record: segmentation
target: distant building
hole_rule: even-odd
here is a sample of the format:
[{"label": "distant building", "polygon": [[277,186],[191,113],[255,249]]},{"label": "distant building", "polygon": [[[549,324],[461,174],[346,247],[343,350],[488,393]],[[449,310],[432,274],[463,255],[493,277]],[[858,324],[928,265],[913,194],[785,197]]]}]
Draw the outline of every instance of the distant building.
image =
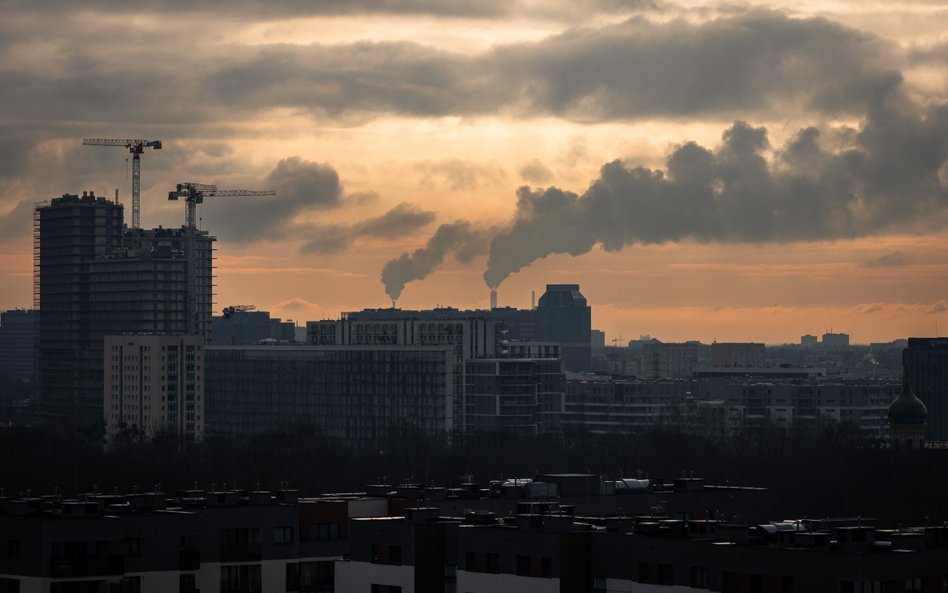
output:
[{"label": "distant building", "polygon": [[764,343],[720,343],[716,342],[711,345],[711,367],[763,367],[766,363],[766,352]]},{"label": "distant building", "polygon": [[807,349],[816,349],[819,343],[819,337],[812,335],[808,334],[801,336],[800,340],[800,344],[802,348]]},{"label": "distant building", "polygon": [[208,346],[205,351],[205,422],[207,435],[246,436],[291,429],[300,425],[313,425],[325,436],[337,439],[346,446],[356,448],[378,447],[396,429],[408,427],[429,435],[451,435],[458,417],[454,347],[446,344],[438,346],[294,346],[272,345],[242,346]]},{"label": "distant building", "polygon": [[[307,323],[309,343],[331,344],[355,343],[359,338],[352,335],[343,322],[350,322],[353,328],[371,321],[390,325],[394,322],[410,320],[422,323],[456,321],[467,319],[480,319],[494,324],[500,331],[495,333],[498,343],[495,352],[500,352],[506,342],[557,342],[566,369],[573,372],[591,371],[591,310],[576,284],[549,284],[536,309],[525,310],[508,307],[465,311],[452,308],[439,308],[428,310],[372,309],[344,313],[340,320],[314,322]],[[391,332],[400,331],[391,326],[387,338],[384,329],[378,329],[383,333],[376,338],[365,337],[360,339],[396,339]],[[341,329],[330,329],[341,324]]]},{"label": "distant building", "polygon": [[0,373],[22,380],[31,381],[35,380],[37,350],[38,346],[38,316],[35,310],[11,310],[0,312]]},{"label": "distant building", "polygon": [[547,284],[545,293],[540,297],[536,311],[537,325],[537,340],[559,342],[561,346],[561,354],[566,368],[574,372],[591,371],[591,309],[581,292],[578,284]]},{"label": "distant building", "polygon": [[502,430],[515,432],[522,435],[534,436],[541,433],[559,432],[566,391],[566,379],[560,359],[526,359],[501,358],[497,359],[477,359],[467,361],[466,386],[464,395],[463,424],[465,433]]},{"label": "distant building", "polygon": [[646,342],[642,345],[641,370],[641,377],[650,379],[685,378],[691,376],[692,369],[697,365],[698,357],[698,346],[697,342],[676,343]]},{"label": "distant building", "polygon": [[948,338],[909,338],[907,347],[903,353],[903,374],[907,378],[912,391],[924,404],[927,410],[927,429],[928,439],[934,441],[948,441]]},{"label": "distant building", "polygon": [[221,316],[212,317],[213,339],[213,345],[253,345],[265,340],[272,340],[284,342],[296,342],[296,328],[295,323],[271,317],[269,312],[253,310],[253,306],[232,306],[224,308]]},{"label": "distant building", "polygon": [[605,334],[603,331],[596,329],[591,329],[590,334],[590,343],[592,355],[597,355],[604,349],[606,344],[605,339]]},{"label": "distant building", "polygon": [[926,432],[927,410],[923,402],[913,394],[907,378],[903,382],[902,390],[898,398],[890,404],[888,410],[889,432],[889,441],[892,448],[915,449],[920,449],[925,446]]},{"label": "distant building", "polygon": [[104,419],[108,440],[112,441],[125,430],[148,438],[162,431],[174,432],[186,440],[200,441],[204,434],[204,338],[199,336],[141,335],[121,335],[104,337]]},{"label": "distant building", "polygon": [[783,365],[781,366],[755,367],[717,367],[697,366],[692,371],[692,377],[697,379],[704,378],[717,378],[728,377],[732,378],[785,379],[827,377],[827,369],[823,367],[798,367]]},{"label": "distant building", "polygon": [[849,334],[841,333],[824,333],[822,337],[822,349],[829,351],[839,351],[848,349],[850,345],[850,338]]}]

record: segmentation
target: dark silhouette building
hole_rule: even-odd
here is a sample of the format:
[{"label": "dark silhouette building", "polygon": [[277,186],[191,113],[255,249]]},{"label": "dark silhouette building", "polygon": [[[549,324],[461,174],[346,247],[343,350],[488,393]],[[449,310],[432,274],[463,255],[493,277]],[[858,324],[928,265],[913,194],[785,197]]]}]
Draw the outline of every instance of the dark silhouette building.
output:
[{"label": "dark silhouette building", "polygon": [[948,441],[948,338],[909,338],[907,347],[903,353],[903,373],[907,378],[912,391],[924,404],[927,409],[927,433],[929,441]]},{"label": "dark silhouette building", "polygon": [[536,339],[542,341],[554,341],[560,344],[561,357],[567,369],[578,372],[591,370],[591,309],[579,289],[579,284],[548,284],[545,293],[540,297],[536,311]]},{"label": "dark silhouette building", "polygon": [[66,195],[36,207],[34,214],[34,305],[39,311],[39,364],[40,412],[51,423],[100,424],[103,420],[103,336],[132,333],[191,334],[208,338],[211,332],[213,237],[206,232],[186,229],[124,229],[122,205],[89,193],[82,196]]},{"label": "dark silhouette building", "polygon": [[70,419],[100,420],[102,412],[102,358],[101,335],[96,336],[92,329],[92,316],[89,265],[97,258],[118,255],[122,246],[123,222],[123,207],[104,198],[85,193],[81,196],[67,194],[36,207],[34,215],[34,291],[35,307],[40,310],[38,376],[41,398],[41,413],[49,419]]},{"label": "dark silhouette building", "polygon": [[0,312],[0,373],[23,380],[35,380],[36,360],[36,349],[38,345],[37,311],[31,310],[11,310]]}]

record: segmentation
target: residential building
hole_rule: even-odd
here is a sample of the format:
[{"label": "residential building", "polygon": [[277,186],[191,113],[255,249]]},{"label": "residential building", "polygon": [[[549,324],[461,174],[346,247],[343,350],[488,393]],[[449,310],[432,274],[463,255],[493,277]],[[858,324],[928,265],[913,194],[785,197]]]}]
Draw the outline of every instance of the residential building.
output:
[{"label": "residential building", "polygon": [[924,404],[927,410],[927,427],[928,441],[948,441],[948,338],[909,338],[907,347],[903,352],[903,375],[907,378],[912,391]]},{"label": "residential building", "polygon": [[828,333],[823,333],[821,345],[824,350],[831,351],[840,351],[848,349],[850,345],[850,338],[849,334],[841,333]]},{"label": "residential building", "polygon": [[205,350],[205,423],[207,435],[247,436],[290,429],[302,424],[314,425],[325,436],[338,439],[349,448],[375,448],[396,429],[410,427],[429,435],[451,435],[456,422],[455,349],[448,344],[437,346],[295,346],[273,345],[243,346],[208,346]]},{"label": "residential building", "polygon": [[213,246],[215,238],[203,231],[183,229],[123,229],[123,206],[92,194],[66,195],[36,207],[34,218],[34,304],[40,312],[39,379],[41,412],[48,422],[64,424],[101,424],[103,417],[103,339],[106,334],[142,333],[185,334],[209,337],[212,304]]},{"label": "residential building", "polygon": [[34,381],[36,373],[36,363],[38,344],[38,316],[36,311],[28,309],[24,310],[19,309],[0,312],[0,373],[25,381]]},{"label": "residential building", "polygon": [[200,336],[140,335],[104,336],[104,416],[107,438],[111,443],[124,432],[149,438],[162,431],[177,433],[183,440],[200,441],[204,434],[204,338]]},{"label": "residential building", "polygon": [[278,318],[271,318],[270,313],[265,311],[256,311],[253,306],[230,306],[223,309],[223,315],[212,317],[213,335],[213,344],[218,345],[251,345],[267,340],[292,343],[296,341],[296,324],[291,321],[284,321]]},{"label": "residential building", "polygon": [[466,362],[466,387],[464,395],[463,424],[465,433],[484,431],[509,430],[525,435],[534,435],[559,431],[565,400],[566,380],[561,361],[557,358],[531,359],[496,358],[492,359],[473,359]]},{"label": "residential building", "polygon": [[90,301],[89,264],[97,258],[113,256],[122,251],[123,213],[122,205],[88,193],[81,196],[67,194],[36,206],[34,213],[34,308],[40,310],[38,376],[41,412],[50,422],[102,422],[102,335],[92,332],[92,309]]},{"label": "residential building", "polygon": [[642,344],[641,369],[641,377],[649,379],[685,378],[691,376],[692,370],[698,363],[698,346],[697,342],[675,343],[646,342]]},{"label": "residential building", "polygon": [[737,367],[741,368],[752,367],[760,368],[766,366],[766,352],[764,343],[720,343],[716,342],[711,345],[711,367]]}]

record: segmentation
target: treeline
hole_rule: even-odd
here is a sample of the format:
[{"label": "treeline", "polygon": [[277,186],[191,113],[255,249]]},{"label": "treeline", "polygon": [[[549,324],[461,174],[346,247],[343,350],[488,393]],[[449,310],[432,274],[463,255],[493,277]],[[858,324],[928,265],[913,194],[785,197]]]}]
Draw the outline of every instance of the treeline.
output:
[{"label": "treeline", "polygon": [[460,475],[471,474],[479,482],[508,477],[530,477],[538,473],[586,472],[618,477],[672,478],[691,475],[705,478],[707,483],[768,487],[773,518],[839,516],[875,517],[887,522],[929,523],[948,521],[948,450],[900,452],[868,444],[843,427],[812,435],[796,435],[768,427],[719,443],[699,436],[662,431],[639,435],[592,435],[584,433],[530,437],[509,433],[477,434],[453,441],[425,435],[409,427],[394,427],[378,448],[354,451],[304,425],[282,432],[241,439],[208,439],[201,443],[183,443],[169,433],[147,441],[130,432],[112,447],[102,447],[100,434],[17,427],[0,430],[0,485],[6,495],[59,493],[69,497],[81,492],[151,490],[158,485],[166,492],[192,488],[276,489],[284,482],[308,495],[330,492],[361,491],[366,484],[412,482],[446,486],[456,484]]}]

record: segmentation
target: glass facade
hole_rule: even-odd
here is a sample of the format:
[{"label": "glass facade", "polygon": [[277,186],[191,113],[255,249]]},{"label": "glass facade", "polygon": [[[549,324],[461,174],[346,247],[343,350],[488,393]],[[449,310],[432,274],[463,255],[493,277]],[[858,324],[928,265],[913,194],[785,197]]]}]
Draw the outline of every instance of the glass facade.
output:
[{"label": "glass facade", "polygon": [[250,435],[282,430],[303,424],[313,425],[324,435],[339,439],[348,446],[358,448],[375,447],[396,427],[409,425],[431,435],[450,431],[454,404],[454,354],[452,348],[399,347],[393,348],[286,346],[222,346],[206,348],[205,403],[207,435]]}]

